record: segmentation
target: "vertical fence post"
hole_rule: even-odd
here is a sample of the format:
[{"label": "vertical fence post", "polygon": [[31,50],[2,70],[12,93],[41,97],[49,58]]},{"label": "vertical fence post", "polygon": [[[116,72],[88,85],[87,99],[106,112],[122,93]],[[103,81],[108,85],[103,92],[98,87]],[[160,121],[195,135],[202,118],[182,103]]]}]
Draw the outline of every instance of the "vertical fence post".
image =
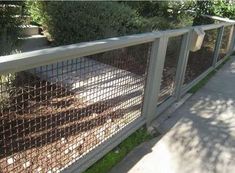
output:
[{"label": "vertical fence post", "polygon": [[160,90],[161,81],[166,53],[168,38],[164,35],[154,41],[152,45],[151,53],[148,71],[147,82],[145,92],[144,102],[143,109],[143,115],[145,116],[147,125],[148,127],[154,118],[155,118],[157,105],[158,97]]},{"label": "vertical fence post", "polygon": [[219,30],[218,36],[216,40],[216,44],[214,53],[213,58],[213,66],[215,69],[216,65],[218,58],[220,49],[222,41],[224,29],[224,26],[222,26]]},{"label": "vertical fence post", "polygon": [[234,51],[235,41],[235,25],[232,25],[231,33],[230,40],[230,44],[228,53],[229,55]]},{"label": "vertical fence post", "polygon": [[186,69],[188,58],[189,53],[190,39],[190,35],[191,31],[187,32],[189,33],[183,35],[183,39],[182,39],[180,51],[178,64],[177,66],[176,77],[175,81],[176,81],[175,97],[178,99],[176,100],[180,99],[181,95],[181,93],[184,77]]}]

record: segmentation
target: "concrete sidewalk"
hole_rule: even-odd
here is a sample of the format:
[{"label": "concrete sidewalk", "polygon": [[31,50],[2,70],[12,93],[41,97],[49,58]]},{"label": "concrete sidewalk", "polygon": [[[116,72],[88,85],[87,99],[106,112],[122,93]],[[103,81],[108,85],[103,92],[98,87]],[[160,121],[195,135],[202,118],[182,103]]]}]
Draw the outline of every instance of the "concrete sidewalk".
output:
[{"label": "concrete sidewalk", "polygon": [[235,60],[233,57],[205,86],[189,99],[179,109],[172,113],[171,117],[160,126],[160,131],[167,132],[161,139],[156,138],[139,146],[133,151],[110,172],[113,173],[123,173],[127,172],[132,173],[235,173]]}]

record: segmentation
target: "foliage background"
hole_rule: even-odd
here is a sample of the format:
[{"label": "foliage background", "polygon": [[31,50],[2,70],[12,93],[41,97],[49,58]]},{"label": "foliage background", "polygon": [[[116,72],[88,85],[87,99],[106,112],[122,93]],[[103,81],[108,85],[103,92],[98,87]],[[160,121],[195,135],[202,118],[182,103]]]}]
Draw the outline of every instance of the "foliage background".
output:
[{"label": "foliage background", "polygon": [[111,37],[152,31],[155,30],[159,30],[177,28],[184,26],[191,25],[193,17],[184,13],[185,9],[191,4],[191,1],[187,2],[183,2],[180,4],[177,2],[137,2],[139,1],[133,2],[49,2],[27,1],[28,11],[34,22],[42,25],[47,32],[49,38],[53,41],[54,45],[61,45],[86,41],[94,40]]},{"label": "foliage background", "polygon": [[[207,18],[201,17],[201,14],[213,15],[234,18],[235,16],[235,8],[233,2],[226,0],[219,0],[215,1],[211,0],[207,1],[202,1],[190,0],[186,1],[180,0],[182,1],[131,1],[109,2],[68,2],[62,1],[58,2],[26,1],[28,12],[32,16],[33,21],[43,26],[46,31],[49,38],[53,41],[54,45],[60,45],[93,40],[117,36],[146,32],[156,30],[161,30],[177,28],[194,25],[207,24],[214,23],[214,21]],[[188,12],[188,10],[194,10],[194,14]]]},{"label": "foliage background", "polygon": [[[18,26],[22,24],[23,21],[19,18],[17,19],[12,16],[17,13],[7,6],[9,4],[14,4],[26,6],[26,14],[30,15],[31,19],[31,23],[40,25],[44,28],[45,33],[54,45],[61,45],[100,39],[117,36],[147,32],[155,30],[161,30],[177,28],[194,25],[214,23],[215,21],[207,18],[201,17],[201,14],[215,15],[235,19],[235,6],[233,2],[228,0],[215,0],[203,1],[191,0],[185,1],[181,0],[177,1],[139,1],[93,2],[75,1],[77,2],[59,1],[55,2],[51,1],[1,1],[0,5],[6,4],[6,9],[0,8],[0,29],[1,43],[0,54],[2,55],[13,49],[17,43],[17,39],[20,35],[20,29]],[[188,12],[188,10],[195,10],[194,14]]]},{"label": "foliage background", "polygon": [[20,17],[16,18],[15,15],[16,15],[18,11],[15,10],[18,10],[13,8],[9,5],[18,5],[23,4],[23,2],[19,2],[15,1],[16,2],[6,1],[0,1],[0,44],[0,56],[2,55],[9,54],[14,48],[17,44],[18,38],[19,37],[21,32],[19,27],[17,27],[23,23],[23,21]]}]

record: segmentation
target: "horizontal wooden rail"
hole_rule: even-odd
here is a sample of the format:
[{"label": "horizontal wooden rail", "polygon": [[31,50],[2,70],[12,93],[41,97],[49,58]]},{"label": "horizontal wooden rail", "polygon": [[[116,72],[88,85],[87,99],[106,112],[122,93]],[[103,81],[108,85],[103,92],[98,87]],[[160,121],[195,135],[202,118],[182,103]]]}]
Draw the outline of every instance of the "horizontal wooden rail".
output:
[{"label": "horizontal wooden rail", "polygon": [[151,42],[155,39],[159,37],[161,33],[159,32],[153,32],[151,33],[139,34],[135,35],[119,37],[112,38],[95,41],[88,42],[68,45],[45,49],[29,52],[19,54],[15,54],[6,56],[2,56],[0,59],[0,74],[5,73],[14,72],[28,69],[48,64],[80,57],[86,56],[103,52],[111,50],[130,46],[144,43]]}]

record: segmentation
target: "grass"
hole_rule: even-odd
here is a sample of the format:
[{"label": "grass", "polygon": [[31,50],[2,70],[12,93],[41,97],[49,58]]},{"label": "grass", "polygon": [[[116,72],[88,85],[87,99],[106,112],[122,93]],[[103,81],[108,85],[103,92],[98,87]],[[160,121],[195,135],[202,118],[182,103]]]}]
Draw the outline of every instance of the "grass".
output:
[{"label": "grass", "polygon": [[119,162],[132,150],[137,146],[143,142],[151,139],[153,136],[148,133],[146,129],[142,127],[131,135],[120,144],[114,149],[108,153],[102,158],[84,172],[85,173],[106,173],[111,170],[112,166],[113,167]]},{"label": "grass", "polygon": [[217,67],[212,71],[205,77],[201,80],[194,86],[189,90],[189,93],[193,93],[193,94],[195,93],[200,89],[210,80],[212,76],[214,76],[219,69],[230,59],[230,57],[226,57],[226,60]]}]

